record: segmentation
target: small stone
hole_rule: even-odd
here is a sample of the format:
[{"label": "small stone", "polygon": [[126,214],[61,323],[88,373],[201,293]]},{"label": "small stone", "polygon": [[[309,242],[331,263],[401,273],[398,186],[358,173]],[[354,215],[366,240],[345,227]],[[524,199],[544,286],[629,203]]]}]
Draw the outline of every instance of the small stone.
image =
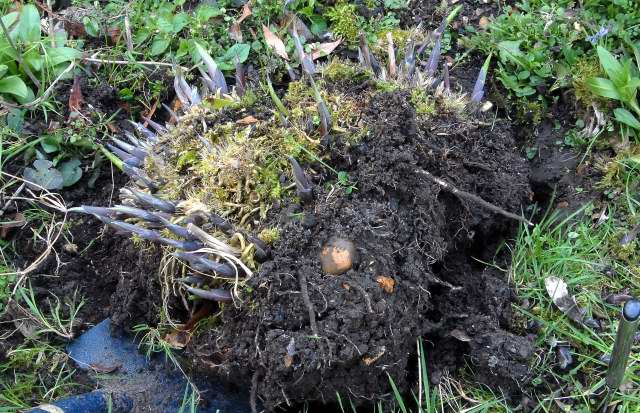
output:
[{"label": "small stone", "polygon": [[320,258],[322,269],[326,273],[334,275],[339,275],[344,273],[351,269],[355,260],[356,252],[354,244],[350,241],[346,239],[337,237],[332,237],[324,246],[320,254]]},{"label": "small stone", "polygon": [[70,254],[74,254],[74,255],[78,253],[78,247],[76,244],[72,243],[67,243],[63,246],[63,250],[68,253]]},{"label": "small stone", "polygon": [[490,23],[490,21],[486,16],[482,16],[479,20],[479,27],[484,30],[486,30],[488,27]]}]

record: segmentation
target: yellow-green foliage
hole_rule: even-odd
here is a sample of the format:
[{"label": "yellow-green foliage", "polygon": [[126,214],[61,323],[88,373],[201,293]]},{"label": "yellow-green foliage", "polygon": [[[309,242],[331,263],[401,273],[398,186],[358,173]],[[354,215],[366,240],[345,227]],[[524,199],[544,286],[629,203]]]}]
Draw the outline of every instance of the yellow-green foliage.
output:
[{"label": "yellow-green foliage", "polygon": [[411,101],[415,109],[417,114],[430,116],[436,114],[436,101],[433,95],[430,94],[426,89],[420,88],[416,88],[411,91]]},{"label": "yellow-green foliage", "polygon": [[595,100],[602,100],[594,94],[587,85],[587,81],[588,79],[600,76],[602,72],[597,58],[593,57],[585,57],[578,60],[572,67],[572,73],[574,92],[577,100],[587,105],[591,103]]},{"label": "yellow-green foliage", "polygon": [[357,7],[355,4],[344,1],[342,1],[326,11],[326,15],[329,19],[331,24],[331,31],[338,37],[342,37],[347,42],[352,44],[357,43],[358,39],[359,33],[364,23],[362,17],[357,14]]},{"label": "yellow-green foliage", "polygon": [[260,232],[259,237],[262,241],[269,245],[273,244],[279,239],[280,235],[280,230],[277,228],[265,228]]}]

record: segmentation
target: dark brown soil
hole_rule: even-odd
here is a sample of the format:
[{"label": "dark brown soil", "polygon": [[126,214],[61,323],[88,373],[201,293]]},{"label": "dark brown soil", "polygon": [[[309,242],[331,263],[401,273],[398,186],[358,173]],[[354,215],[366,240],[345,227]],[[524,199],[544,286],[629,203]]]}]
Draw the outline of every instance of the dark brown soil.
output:
[{"label": "dark brown soil", "polygon": [[[250,282],[254,292],[240,308],[225,308],[221,326],[192,340],[189,351],[196,366],[211,366],[207,371],[249,384],[256,374],[254,390],[269,410],[281,404],[315,400],[333,402],[337,392],[359,404],[389,395],[388,373],[402,391],[408,391],[414,380],[417,337],[424,337],[432,378],[437,379],[446,369],[451,371],[470,360],[480,381],[512,391],[526,376],[533,343],[508,332],[512,294],[503,275],[486,269],[471,258],[489,258],[496,245],[515,230],[515,223],[460,199],[413,172],[420,167],[507,210],[518,212],[530,196],[527,161],[518,156],[509,126],[447,116],[421,121],[404,93],[377,95],[365,115],[371,132],[359,146],[333,158],[338,169],[346,170],[359,189],[349,196],[341,188],[317,187],[316,204],[304,208],[301,220],[294,207],[279,215],[282,239],[275,247],[272,258]],[[323,244],[336,235],[354,241],[360,259],[353,269],[340,276],[322,274],[318,257]],[[385,292],[376,279],[381,276],[395,280],[394,292]]]},{"label": "dark brown soil", "polygon": [[[69,231],[56,245],[56,254],[52,254],[28,277],[39,298],[44,298],[53,293],[61,298],[69,298],[77,291],[79,297],[84,297],[85,303],[80,311],[79,316],[85,328],[110,317],[117,326],[126,320],[131,324],[142,322],[153,322],[156,314],[155,301],[146,292],[158,290],[156,275],[158,271],[157,258],[160,251],[156,249],[141,251],[127,238],[115,235],[96,219],[70,214]],[[87,187],[85,178],[75,188],[62,193],[68,207],[84,204],[95,205],[109,205],[117,195],[118,190],[127,180],[116,172],[117,181],[111,181],[111,171],[105,170],[93,189]],[[19,237],[16,241],[16,250],[19,254],[16,264],[20,269],[28,265],[44,250],[44,245],[30,237]]]}]

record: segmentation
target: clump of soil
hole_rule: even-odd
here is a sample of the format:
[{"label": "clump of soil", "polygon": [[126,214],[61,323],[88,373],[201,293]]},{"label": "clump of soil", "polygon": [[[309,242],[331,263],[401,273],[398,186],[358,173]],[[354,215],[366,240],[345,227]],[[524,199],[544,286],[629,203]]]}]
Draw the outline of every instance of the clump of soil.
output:
[{"label": "clump of soil", "polygon": [[[442,372],[460,367],[466,358],[474,366],[480,380],[510,391],[526,376],[532,345],[528,339],[508,333],[512,295],[504,276],[483,268],[471,257],[490,258],[495,246],[516,228],[514,222],[455,196],[414,171],[421,168],[508,211],[519,212],[530,195],[527,162],[518,154],[508,125],[450,116],[418,117],[406,92],[380,93],[372,99],[364,116],[369,132],[359,145],[348,149],[330,148],[335,169],[347,171],[358,189],[348,196],[340,186],[317,186],[314,205],[284,208],[276,218],[282,239],[274,246],[273,259],[265,263],[249,282],[253,292],[239,308],[225,307],[220,326],[193,338],[187,351],[197,367],[249,384],[268,410],[285,403],[335,400],[336,391],[360,404],[389,395],[388,373],[402,391],[409,391],[415,369],[416,338],[425,338],[431,376],[437,378]],[[336,236],[354,242],[358,258],[352,269],[341,275],[323,274],[319,257],[325,243]]]}]

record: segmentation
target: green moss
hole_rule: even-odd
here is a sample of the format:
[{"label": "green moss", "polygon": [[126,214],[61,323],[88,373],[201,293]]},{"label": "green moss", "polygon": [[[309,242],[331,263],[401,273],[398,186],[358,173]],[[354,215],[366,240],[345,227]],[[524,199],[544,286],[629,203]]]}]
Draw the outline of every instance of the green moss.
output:
[{"label": "green moss", "polygon": [[272,227],[270,228],[266,228],[260,232],[258,236],[261,240],[269,245],[273,245],[275,242],[279,240],[280,236],[280,231],[278,228]]},{"label": "green moss", "polygon": [[435,98],[431,95],[424,89],[420,88],[416,88],[411,91],[411,101],[417,113],[421,115],[425,115],[430,116],[436,114],[436,102]]},{"label": "green moss", "polygon": [[327,10],[325,14],[328,18],[331,24],[330,27],[331,31],[338,37],[342,37],[347,43],[354,44],[358,42],[358,37],[360,32],[364,26],[364,19],[357,14],[357,5],[343,1],[342,1]]},{"label": "green moss", "polygon": [[587,105],[595,101],[602,100],[594,94],[587,85],[587,81],[588,79],[600,76],[602,73],[598,59],[592,56],[593,57],[584,57],[579,59],[571,68],[573,81],[574,92],[577,100]]},{"label": "green moss", "polygon": [[345,62],[338,59],[333,59],[330,63],[326,65],[322,73],[324,78],[331,82],[339,82],[343,81],[356,82],[364,82],[364,81],[372,78],[372,74],[349,62]]}]

